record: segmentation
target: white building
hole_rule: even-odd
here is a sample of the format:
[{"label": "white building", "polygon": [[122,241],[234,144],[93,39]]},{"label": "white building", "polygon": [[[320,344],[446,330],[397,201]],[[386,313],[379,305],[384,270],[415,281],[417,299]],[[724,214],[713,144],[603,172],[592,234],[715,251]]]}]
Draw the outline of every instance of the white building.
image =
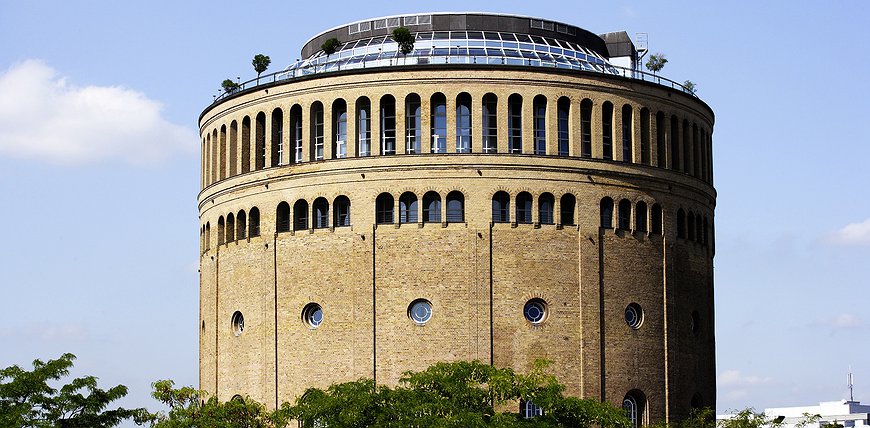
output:
[{"label": "white building", "polygon": [[782,428],[792,428],[805,419],[806,415],[812,416],[819,415],[819,420],[804,426],[807,428],[815,428],[835,422],[847,428],[856,427],[870,427],[870,405],[863,405],[856,401],[840,400],[841,401],[822,402],[817,406],[807,406],[772,408],[765,409],[764,414],[769,418],[774,420],[784,416]]}]

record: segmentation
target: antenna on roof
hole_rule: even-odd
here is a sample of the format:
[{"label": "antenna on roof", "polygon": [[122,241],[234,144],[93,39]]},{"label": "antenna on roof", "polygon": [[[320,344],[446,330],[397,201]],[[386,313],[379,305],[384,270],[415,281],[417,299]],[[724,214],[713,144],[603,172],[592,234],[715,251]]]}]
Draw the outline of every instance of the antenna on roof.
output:
[{"label": "antenna on roof", "polygon": [[850,401],[854,401],[853,392],[853,374],[851,370],[851,365],[849,368],[849,372],[847,378],[847,383],[850,393]]}]

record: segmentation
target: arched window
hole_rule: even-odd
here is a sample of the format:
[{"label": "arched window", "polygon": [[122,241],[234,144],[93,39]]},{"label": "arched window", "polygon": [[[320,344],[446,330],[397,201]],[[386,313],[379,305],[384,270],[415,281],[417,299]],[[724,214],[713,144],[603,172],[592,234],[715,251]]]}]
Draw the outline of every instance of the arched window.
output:
[{"label": "arched window", "polygon": [[371,153],[371,105],[370,100],[366,97],[361,97],[356,101],[357,123],[357,156],[369,156]]},{"label": "arched window", "polygon": [[241,173],[246,173],[250,172],[250,159],[251,153],[250,136],[251,120],[249,116],[245,116],[242,121],[241,138]]},{"label": "arched window", "polygon": [[329,228],[329,203],[326,198],[320,197],[315,199],[312,205],[313,217],[313,228]]},{"label": "arched window", "polygon": [[446,219],[448,223],[459,223],[464,222],[464,195],[458,191],[451,191],[446,198]]},{"label": "arched window", "polygon": [[236,217],[237,226],[236,233],[236,237],[239,241],[247,238],[247,226],[246,221],[247,223],[246,215],[244,210],[240,210]]},{"label": "arched window", "polygon": [[632,427],[638,428],[646,424],[645,416],[646,400],[645,396],[640,390],[631,390],[623,399],[622,407],[631,423]]},{"label": "arched window", "polygon": [[424,194],[423,201],[423,223],[437,223],[441,221],[441,200],[440,196],[437,192],[431,191]]},{"label": "arched window", "polygon": [[333,155],[336,158],[347,158],[347,105],[344,99],[338,99],[333,102],[332,108],[333,130],[333,143],[332,141]]},{"label": "arched window", "polygon": [[699,132],[697,124],[693,122],[692,127],[692,149],[693,169],[692,173],[694,177],[701,178],[701,171],[700,167],[702,162],[701,163],[700,149]]},{"label": "arched window", "polygon": [[211,168],[212,183],[219,181],[219,147],[217,129],[214,129],[211,136],[211,156],[212,170]]},{"label": "arched window", "polygon": [[662,168],[666,167],[666,142],[665,116],[663,112],[659,111],[656,115],[656,142],[657,162],[657,166]]},{"label": "arched window", "polygon": [[309,206],[306,200],[302,199],[296,201],[293,208],[293,229],[297,231],[305,230],[309,228],[308,221],[308,212]]},{"label": "arched window", "polygon": [[570,100],[566,97],[560,97],[557,104],[558,126],[557,132],[558,134],[558,156],[568,156],[570,152],[569,140],[570,128]]},{"label": "arched window", "polygon": [[233,213],[228,213],[226,221],[226,241],[227,243],[235,241],[235,218]]},{"label": "arched window", "polygon": [[646,108],[642,108],[640,112],[641,142],[640,140],[641,150],[641,163],[648,165],[650,164],[650,111]]},{"label": "arched window", "polygon": [[222,125],[220,129],[219,152],[219,169],[220,179],[224,179],[227,177],[226,172],[226,156],[227,152],[226,141],[226,126]]},{"label": "arched window", "polygon": [[381,155],[392,155],[396,153],[396,103],[395,98],[391,95],[384,95],[380,101],[380,123],[381,127],[380,132]]},{"label": "arched window", "polygon": [[431,142],[430,149],[432,153],[446,153],[447,122],[446,103],[446,98],[444,94],[440,93],[434,93],[430,99],[431,119]]},{"label": "arched window", "polygon": [[651,208],[650,221],[651,226],[650,231],[652,235],[662,235],[662,226],[663,222],[662,215],[662,207],[658,204],[653,204]]},{"label": "arched window", "polygon": [[381,193],[376,199],[376,224],[390,224],[394,222],[394,199],[392,195],[388,193]]},{"label": "arched window", "polygon": [[686,173],[691,174],[691,169],[690,171],[691,163],[691,128],[689,124],[688,120],[684,119],[682,123],[682,157],[683,161],[682,166],[682,172]]},{"label": "arched window", "polygon": [[509,222],[510,197],[505,191],[500,191],[495,193],[492,199],[492,221],[495,223],[504,223]]},{"label": "arched window", "polygon": [[621,127],[622,135],[622,162],[633,162],[633,122],[633,111],[630,105],[627,104],[622,107]]},{"label": "arched window", "polygon": [[456,103],[456,153],[471,153],[472,143],[471,102],[472,104],[471,96],[467,93],[462,93],[457,96]]},{"label": "arched window", "polygon": [[576,199],[573,194],[567,193],[561,197],[560,202],[560,223],[564,225],[575,225],[575,213]]},{"label": "arched window", "polygon": [[282,202],[277,206],[276,213],[276,230],[278,233],[290,231],[290,205],[286,202]]},{"label": "arched window", "polygon": [[333,205],[334,209],[334,227],[350,226],[350,202],[348,196],[341,195],[335,198]]},{"label": "arched window", "polygon": [[266,118],[265,113],[259,112],[256,117],[255,130],[255,170],[260,170],[265,168],[265,150],[266,146],[265,133],[265,122]]},{"label": "arched window", "polygon": [[210,224],[208,221],[205,226],[205,246],[206,250],[210,249],[210,243],[211,239],[210,230]]},{"label": "arched window", "polygon": [[283,112],[279,107],[273,110],[271,117],[271,161],[270,166],[280,166],[283,162],[283,153],[284,149],[283,138]]},{"label": "arched window", "polygon": [[237,121],[233,120],[230,125],[229,142],[229,176],[234,176],[237,174],[238,152],[237,154],[238,146],[238,125]]},{"label": "arched window", "polygon": [[618,229],[626,230],[630,230],[631,207],[631,203],[627,199],[623,199],[619,202],[618,223]]},{"label": "arched window", "polygon": [[482,113],[483,149],[484,153],[497,153],[497,96],[491,93],[489,93],[483,96],[482,105]]},{"label": "arched window", "polygon": [[647,232],[647,203],[641,201],[636,204],[635,217],[635,231],[642,232]]},{"label": "arched window", "polygon": [[682,169],[680,156],[679,139],[680,141],[679,122],[678,118],[675,115],[671,117],[670,122],[671,150],[670,148],[671,162],[671,169],[678,171]]},{"label": "arched window", "polygon": [[260,236],[260,215],[259,211],[257,207],[253,207],[249,212],[249,219],[248,217],[249,225],[249,237],[256,237]]},{"label": "arched window", "polygon": [[686,236],[685,213],[681,207],[677,213],[677,238],[685,238]]},{"label": "arched window", "polygon": [[613,135],[613,105],[609,102],[604,102],[602,106],[602,142],[603,158],[609,160],[613,160],[613,149],[612,145]]},{"label": "arched window", "polygon": [[420,144],[422,130],[421,127],[421,100],[419,95],[412,93],[405,97],[405,148],[407,154],[417,154],[421,153],[421,142]]},{"label": "arched window", "polygon": [[550,193],[544,193],[539,196],[538,213],[539,223],[544,224],[554,224],[554,212],[555,200],[554,196]]},{"label": "arched window", "polygon": [[534,143],[534,153],[538,155],[543,155],[547,154],[546,129],[546,121],[547,99],[543,95],[538,95],[533,100],[533,121]]},{"label": "arched window", "polygon": [[587,99],[583,99],[580,106],[581,126],[581,157],[588,158],[592,158],[592,132],[591,128],[592,124],[592,115],[593,105],[591,100]]},{"label": "arched window", "polygon": [[687,226],[688,238],[691,242],[695,240],[695,217],[692,211],[689,211],[687,215]]},{"label": "arched window", "polygon": [[404,192],[399,199],[399,223],[416,223],[418,220],[418,200],[416,195],[412,192]]},{"label": "arched window", "polygon": [[696,231],[696,238],[697,242],[702,243],[703,243],[702,237],[703,235],[703,224],[702,217],[700,213],[696,213],[695,219]]},{"label": "arched window", "polygon": [[520,413],[524,419],[531,419],[543,415],[543,409],[539,406],[529,400],[520,400]]},{"label": "arched window", "polygon": [[600,205],[600,228],[612,228],[613,216],[613,212],[614,202],[610,197],[606,197],[601,200]]},{"label": "arched window", "polygon": [[294,163],[299,163],[303,162],[303,116],[302,107],[297,104],[290,108],[290,119],[293,145],[294,155]]},{"label": "arched window", "polygon": [[709,241],[709,226],[708,217],[705,215],[703,219],[703,243],[704,245],[708,245]]},{"label": "arched window", "polygon": [[322,103],[318,101],[315,101],[310,108],[310,154],[312,161],[324,160],[324,108]]},{"label": "arched window", "polygon": [[532,223],[532,196],[527,192],[520,192],[516,198],[516,223]]},{"label": "arched window", "polygon": [[218,221],[217,240],[218,245],[220,245],[224,244],[225,234],[225,225],[224,218],[225,217],[221,216]]},{"label": "arched window", "polygon": [[521,96],[518,94],[513,94],[508,99],[508,153],[522,153],[522,105],[523,101]]}]

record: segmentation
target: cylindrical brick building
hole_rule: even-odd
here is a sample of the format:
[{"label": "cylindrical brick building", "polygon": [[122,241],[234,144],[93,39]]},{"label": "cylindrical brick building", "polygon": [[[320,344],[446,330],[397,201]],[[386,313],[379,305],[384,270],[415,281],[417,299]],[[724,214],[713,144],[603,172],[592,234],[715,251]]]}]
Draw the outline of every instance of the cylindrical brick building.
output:
[{"label": "cylindrical brick building", "polygon": [[[712,110],[686,87],[638,70],[636,51],[625,33],[594,34],[571,25],[530,17],[473,13],[429,13],[358,21],[316,35],[302,48],[303,60],[222,96],[204,110],[199,121],[202,140],[202,189],[198,198],[201,224],[200,387],[224,400],[241,393],[272,406],[294,399],[307,388],[366,377],[394,385],[405,370],[421,370],[438,361],[477,360],[526,373],[536,359],[545,358],[570,395],[605,400],[626,408],[638,424],[682,418],[692,407],[715,406],[713,275],[715,193],[712,177]],[[416,38],[412,50],[403,55],[390,33],[402,25]],[[320,47],[335,37],[337,49],[327,55]]]}]

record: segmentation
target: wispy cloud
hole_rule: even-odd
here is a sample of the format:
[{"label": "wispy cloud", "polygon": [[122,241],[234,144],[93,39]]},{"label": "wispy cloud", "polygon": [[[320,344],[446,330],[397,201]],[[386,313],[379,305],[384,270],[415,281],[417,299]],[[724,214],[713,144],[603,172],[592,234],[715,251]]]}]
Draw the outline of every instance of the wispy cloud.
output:
[{"label": "wispy cloud", "polygon": [[772,378],[768,377],[763,377],[755,375],[748,375],[739,370],[727,370],[719,374],[717,382],[719,386],[728,387],[741,387],[759,385],[768,383],[772,381]]},{"label": "wispy cloud", "polygon": [[861,320],[856,315],[845,313],[832,318],[824,318],[817,320],[817,324],[830,327],[837,329],[849,329],[861,327]]},{"label": "wispy cloud", "polygon": [[171,123],[162,117],[162,105],[141,92],[118,86],[75,86],[42,61],[28,60],[13,66],[0,76],[0,156],[29,159],[59,164],[81,164],[116,159],[132,164],[149,164],[158,162],[180,152],[192,152],[198,147],[196,134],[193,130]]},{"label": "wispy cloud", "polygon": [[832,233],[827,238],[827,242],[840,245],[870,245],[870,217],[868,219],[862,222],[849,224],[838,230]]},{"label": "wispy cloud", "polygon": [[0,327],[0,338],[7,339],[15,338],[48,342],[66,341],[75,342],[80,342],[89,339],[89,333],[85,327],[77,324],[68,324],[36,323],[28,325],[13,327]]}]

